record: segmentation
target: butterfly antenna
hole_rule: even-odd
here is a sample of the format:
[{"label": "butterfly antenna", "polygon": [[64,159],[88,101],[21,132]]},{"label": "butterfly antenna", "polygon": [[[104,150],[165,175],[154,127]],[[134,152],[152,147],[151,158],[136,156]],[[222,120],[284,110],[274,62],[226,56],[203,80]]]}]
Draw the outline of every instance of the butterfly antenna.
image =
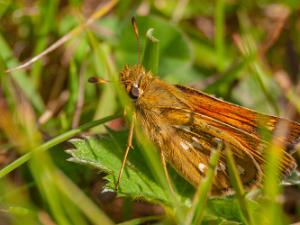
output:
[{"label": "butterfly antenna", "polygon": [[141,51],[141,46],[139,37],[139,33],[137,23],[135,17],[132,17],[131,21],[132,23],[133,29],[137,40],[138,48],[138,65],[140,65],[141,61],[140,63]]}]

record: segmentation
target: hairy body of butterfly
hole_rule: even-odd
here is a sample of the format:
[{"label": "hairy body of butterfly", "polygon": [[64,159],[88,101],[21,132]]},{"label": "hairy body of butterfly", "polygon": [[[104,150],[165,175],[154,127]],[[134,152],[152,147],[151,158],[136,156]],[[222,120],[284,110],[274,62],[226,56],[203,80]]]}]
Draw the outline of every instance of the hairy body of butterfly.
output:
[{"label": "hairy body of butterfly", "polygon": [[[207,169],[211,151],[215,146],[214,139],[221,140],[230,147],[233,153],[237,167],[244,185],[248,189],[260,183],[263,176],[262,169],[264,162],[264,151],[269,143],[261,138],[258,131],[262,129],[271,134],[280,120],[288,123],[288,134],[281,139],[285,147],[282,151],[281,170],[284,175],[288,175],[296,166],[294,159],[285,149],[291,149],[299,141],[300,131],[300,124],[288,120],[266,115],[223,101],[187,87],[171,85],[152,76],[150,72],[146,72],[142,66],[137,65],[130,68],[126,66],[120,74],[120,79],[129,95],[135,102],[137,119],[149,137],[155,144],[167,160],[187,181],[196,187],[205,175]],[[224,153],[220,159],[216,169],[216,174],[212,189],[212,194],[225,194],[230,192],[231,188],[228,171],[226,165]]]}]

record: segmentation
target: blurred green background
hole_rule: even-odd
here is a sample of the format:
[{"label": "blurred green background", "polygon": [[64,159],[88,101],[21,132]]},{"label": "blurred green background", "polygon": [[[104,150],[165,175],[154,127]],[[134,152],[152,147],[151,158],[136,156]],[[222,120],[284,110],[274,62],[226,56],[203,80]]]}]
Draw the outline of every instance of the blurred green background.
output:
[{"label": "blurred green background", "polygon": [[[101,191],[104,184],[103,175],[97,169],[66,161],[70,157],[64,150],[71,148],[67,140],[75,136],[108,133],[104,126],[98,126],[89,131],[75,130],[78,126],[123,111],[114,85],[92,85],[87,82],[88,78],[95,75],[111,80],[127,64],[131,66],[137,63],[138,55],[137,43],[130,21],[132,16],[136,16],[143,50],[145,47],[145,38],[148,28],[154,28],[153,36],[159,40],[159,63],[156,75],[170,83],[187,85],[229,101],[261,112],[284,117],[289,104],[299,111],[300,105],[298,92],[300,44],[300,2],[296,0],[271,1],[235,0],[195,0],[113,1],[80,0],[60,1],[0,0],[0,167],[5,169],[0,171],[0,224],[111,224],[127,221],[127,224],[171,224],[176,223],[179,212],[160,202],[148,203],[141,198],[133,200],[130,196],[114,198]],[[297,185],[282,188],[275,183],[276,196],[268,192],[258,198],[250,198],[250,216],[258,212],[265,213],[264,217],[256,216],[254,224],[288,224],[300,220],[299,210],[300,194]],[[208,202],[211,207],[205,211],[204,224],[253,224],[252,219],[244,218],[241,203],[236,198],[223,198]],[[62,37],[68,39],[51,52],[23,69],[4,72],[31,59],[42,52]],[[105,16],[93,18],[93,23],[83,27],[93,13],[102,13],[107,4],[111,4]],[[106,124],[112,129],[119,130],[125,126],[123,120],[114,120]],[[266,211],[259,211],[265,204],[269,204]],[[15,166],[6,171],[7,166],[15,162]],[[295,112],[294,120],[299,121],[299,115]],[[25,155],[21,162],[15,160]],[[126,141],[121,137],[123,147]]]}]

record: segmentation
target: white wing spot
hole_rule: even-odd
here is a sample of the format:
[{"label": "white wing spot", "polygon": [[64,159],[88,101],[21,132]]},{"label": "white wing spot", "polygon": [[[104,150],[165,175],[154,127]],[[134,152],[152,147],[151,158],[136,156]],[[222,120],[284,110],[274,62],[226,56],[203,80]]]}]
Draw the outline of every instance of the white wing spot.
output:
[{"label": "white wing spot", "polygon": [[182,142],[180,142],[180,144],[184,150],[189,150],[190,146],[186,143]]},{"label": "white wing spot", "polygon": [[238,169],[240,175],[243,175],[245,173],[245,169],[243,168],[239,165],[237,165],[237,169]]},{"label": "white wing spot", "polygon": [[224,171],[226,170],[226,165],[222,162],[220,162],[218,168],[217,166],[217,170]]},{"label": "white wing spot", "polygon": [[174,128],[175,126],[175,128],[183,130],[189,132],[191,131],[189,126],[179,125],[173,125]]},{"label": "white wing spot", "polygon": [[199,170],[203,173],[205,172],[206,166],[205,164],[201,163],[199,163],[198,166]]},{"label": "white wing spot", "polygon": [[195,137],[193,135],[192,140],[195,142],[199,142],[199,140]]}]

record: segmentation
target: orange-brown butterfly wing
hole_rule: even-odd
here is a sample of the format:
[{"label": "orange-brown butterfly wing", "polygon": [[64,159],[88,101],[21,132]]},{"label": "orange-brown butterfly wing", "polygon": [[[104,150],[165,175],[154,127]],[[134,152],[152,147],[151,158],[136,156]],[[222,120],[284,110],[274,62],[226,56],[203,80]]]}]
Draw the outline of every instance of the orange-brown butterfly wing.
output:
[{"label": "orange-brown butterfly wing", "polygon": [[[211,120],[211,125],[220,129],[220,130],[227,131],[232,137],[240,142],[254,158],[259,164],[263,164],[263,154],[267,144],[267,140],[263,140],[260,135],[260,130],[268,131],[271,135],[275,129],[276,125],[283,121],[288,124],[288,131],[286,136],[281,139],[286,149],[291,150],[300,140],[300,124],[289,120],[263,114],[259,113],[243,107],[232,104],[210,96],[190,88],[181,86],[177,86],[184,94],[179,99],[184,102],[191,108],[191,110],[207,117],[207,120]],[[294,160],[288,152],[284,151],[282,159],[282,170],[285,174],[289,174],[290,171],[294,169],[296,165]]]},{"label": "orange-brown butterfly wing", "polygon": [[[259,134],[259,128],[263,127],[267,131],[272,133],[276,125],[281,119],[274,117],[261,114],[255,112],[217,99],[192,89],[180,86],[175,87],[157,79],[153,79],[147,86],[143,94],[136,102],[137,116],[148,135],[177,171],[194,186],[198,185],[204,174],[204,168],[209,166],[208,162],[213,144],[213,139],[217,138],[229,145],[236,160],[243,184],[249,188],[261,182],[262,175],[262,171],[261,167],[264,162],[264,150],[268,144],[267,140],[263,140]],[[223,154],[218,165],[216,176],[213,186],[213,193],[217,194],[226,192],[231,190],[229,178],[224,155]],[[291,145],[295,144],[300,133],[300,125],[289,121],[290,130],[285,142]],[[282,163],[282,170],[287,173],[296,167],[293,159],[287,152],[283,152]]]},{"label": "orange-brown butterfly wing", "polygon": [[[209,166],[209,161],[212,148],[214,147],[212,139],[215,135],[205,132],[205,121],[196,119],[200,117],[195,115],[189,110],[185,111],[185,105],[175,97],[174,92],[178,91],[175,87],[164,82],[156,79],[151,84],[148,89],[144,90],[143,95],[135,102],[137,119],[144,129],[146,133],[159,149],[170,164],[189,182],[196,187],[204,177]],[[229,178],[225,167],[225,161],[221,159],[220,169],[217,174],[217,178],[213,186],[213,194],[223,194],[231,189]],[[191,133],[192,125],[197,130],[195,134]],[[250,163],[252,160],[245,156],[245,161]],[[250,166],[249,172],[256,166]],[[194,119],[195,123],[188,123]],[[251,181],[255,180],[252,176]],[[242,162],[244,160],[238,160]],[[257,174],[256,170],[254,173]]]},{"label": "orange-brown butterfly wing", "polygon": [[[174,139],[178,142],[185,144],[188,148],[177,147],[180,151],[188,154],[192,158],[191,163],[199,170],[196,172],[203,176],[204,175],[201,170],[201,163],[204,163],[207,167],[212,148],[215,148],[215,140],[220,140],[224,141],[224,144],[228,144],[233,152],[237,167],[240,173],[242,181],[246,188],[250,188],[261,181],[262,173],[261,169],[256,157],[247,151],[247,148],[238,140],[233,136],[227,130],[223,129],[227,125],[220,126],[220,124],[203,115],[185,109],[173,108],[165,108],[162,111],[162,116],[167,120],[170,125],[176,129],[176,135],[172,135],[172,139]],[[230,193],[231,189],[231,186],[227,169],[225,156],[223,153],[217,166],[216,177],[213,186],[213,194]],[[195,185],[199,184],[200,178],[192,177],[192,183]],[[198,158],[197,154],[202,155],[201,160]],[[203,159],[203,155],[205,157],[205,164]],[[187,168],[181,168],[185,171]],[[190,173],[188,169],[186,173]],[[261,154],[260,156],[261,160],[262,160]],[[205,168],[203,164],[202,168]]]}]

